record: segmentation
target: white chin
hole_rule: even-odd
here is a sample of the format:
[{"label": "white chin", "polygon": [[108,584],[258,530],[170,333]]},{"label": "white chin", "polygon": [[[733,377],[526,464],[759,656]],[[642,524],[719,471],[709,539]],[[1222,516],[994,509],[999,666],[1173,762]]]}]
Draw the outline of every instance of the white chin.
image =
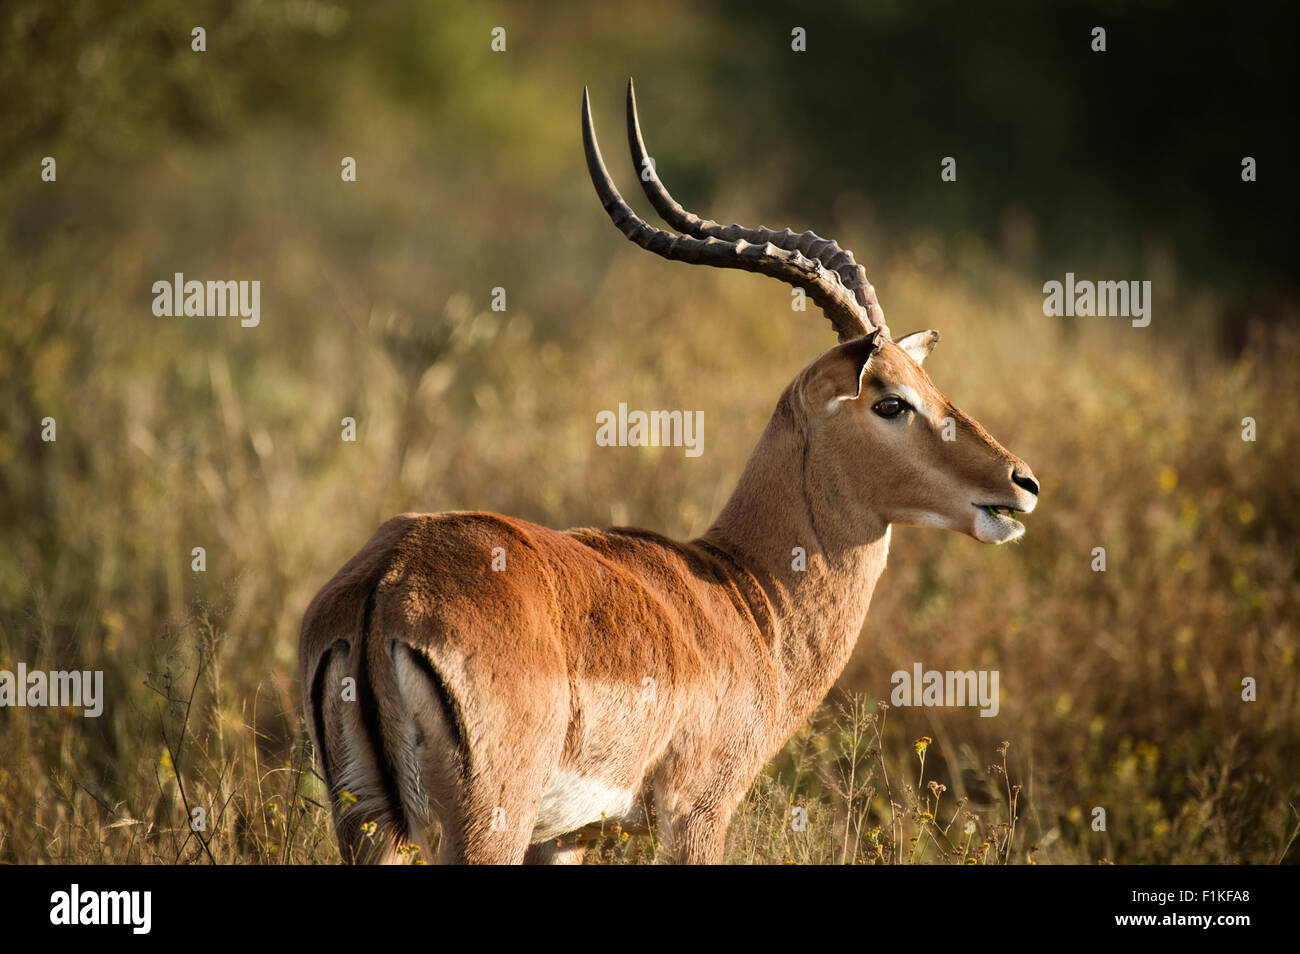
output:
[{"label": "white chin", "polygon": [[981,507],[977,512],[974,528],[974,536],[980,542],[998,545],[1018,539],[1024,534],[1024,525],[1009,516],[991,514]]}]

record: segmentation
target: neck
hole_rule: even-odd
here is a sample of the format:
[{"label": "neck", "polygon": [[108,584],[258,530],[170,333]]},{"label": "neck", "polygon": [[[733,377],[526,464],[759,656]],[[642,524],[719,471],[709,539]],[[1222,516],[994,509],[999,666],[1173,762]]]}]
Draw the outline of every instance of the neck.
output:
[{"label": "neck", "polygon": [[770,621],[763,634],[783,682],[788,720],[798,723],[825,697],[849,659],[864,622],[876,582],[885,567],[889,540],[889,527],[872,512],[869,501],[855,499],[846,479],[826,461],[816,459],[809,448],[805,426],[791,409],[791,393],[787,392],[766,428],[732,496],[702,540],[726,552],[756,585],[767,605],[754,617]]}]

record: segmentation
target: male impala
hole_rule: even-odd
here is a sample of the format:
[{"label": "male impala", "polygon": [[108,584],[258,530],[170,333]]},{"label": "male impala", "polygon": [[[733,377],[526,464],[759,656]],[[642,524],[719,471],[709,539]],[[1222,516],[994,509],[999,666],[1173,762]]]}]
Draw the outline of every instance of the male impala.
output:
[{"label": "male impala", "polygon": [[[760,272],[803,288],[829,318],[843,342],[806,365],[782,394],[731,498],[703,537],[685,543],[633,528],[556,530],[491,513],[404,514],[389,520],[313,599],[301,628],[301,666],[307,719],[331,794],[342,855],[347,861],[398,860],[411,844],[428,857],[431,824],[440,826],[443,862],[581,861],[577,834],[594,823],[620,821],[626,831],[657,826],[664,860],[719,863],[730,816],[758,772],[825,696],[850,656],[886,561],[892,523],[944,527],[999,545],[1024,533],[1010,512],[1034,510],[1038,486],[1029,468],[943,397],[920,366],[940,336],[923,330],[892,341],[872,287],[851,253],[815,235],[721,226],[686,212],[654,177],[640,177],[651,204],[681,235],[650,227],[621,198],[601,159],[584,91],[582,119],[588,169],[606,211],[627,239],[668,259]],[[647,166],[630,82],[627,131],[637,170]],[[796,546],[806,552],[806,567],[791,557]]]}]

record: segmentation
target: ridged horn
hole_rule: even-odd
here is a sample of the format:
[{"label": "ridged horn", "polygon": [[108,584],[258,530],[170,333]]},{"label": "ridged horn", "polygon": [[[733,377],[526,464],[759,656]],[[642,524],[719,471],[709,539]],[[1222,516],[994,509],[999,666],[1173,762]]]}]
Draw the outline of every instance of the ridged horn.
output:
[{"label": "ridged horn", "polygon": [[[724,228],[686,212],[653,176],[641,177],[648,196],[664,219],[688,234],[684,235],[653,227],[640,218],[621,196],[606,168],[596,138],[590,110],[588,91],[584,88],[582,107],[583,138],[587,164],[594,187],[609,218],[630,241],[665,258],[695,264],[744,270],[774,277],[794,287],[802,287],[830,321],[842,341],[853,340],[878,328],[888,335],[874,291],[850,253],[810,232],[798,235],[789,231],[747,230],[734,226]],[[639,169],[644,167],[645,153],[636,116],[633,90],[629,81],[629,141]]]}]

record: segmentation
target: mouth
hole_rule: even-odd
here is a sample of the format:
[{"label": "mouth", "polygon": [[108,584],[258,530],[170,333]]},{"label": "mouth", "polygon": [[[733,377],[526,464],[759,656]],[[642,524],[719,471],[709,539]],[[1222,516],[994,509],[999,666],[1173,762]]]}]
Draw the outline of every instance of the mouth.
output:
[{"label": "mouth", "polygon": [[999,544],[1019,538],[1025,531],[1024,525],[1013,518],[1013,514],[1028,512],[1014,505],[998,504],[972,504],[980,512],[976,522],[976,537],[984,542]]}]

